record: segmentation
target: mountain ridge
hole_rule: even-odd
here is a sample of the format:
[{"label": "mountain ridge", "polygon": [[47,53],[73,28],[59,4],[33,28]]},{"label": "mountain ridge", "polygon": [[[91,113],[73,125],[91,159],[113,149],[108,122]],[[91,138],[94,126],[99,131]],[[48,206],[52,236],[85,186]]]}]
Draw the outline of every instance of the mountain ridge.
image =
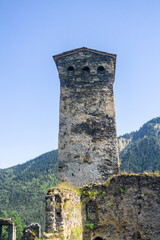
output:
[{"label": "mountain ridge", "polygon": [[[152,119],[146,123],[137,131],[132,132],[118,137],[119,155],[119,156],[121,160],[121,171],[133,172],[140,173],[146,171],[156,171],[156,170],[160,171],[160,167],[158,163],[160,162],[160,117],[157,117]],[[135,163],[137,164],[137,168],[135,168]],[[145,162],[148,162],[148,165],[145,164]],[[143,162],[144,164],[141,163]]]}]

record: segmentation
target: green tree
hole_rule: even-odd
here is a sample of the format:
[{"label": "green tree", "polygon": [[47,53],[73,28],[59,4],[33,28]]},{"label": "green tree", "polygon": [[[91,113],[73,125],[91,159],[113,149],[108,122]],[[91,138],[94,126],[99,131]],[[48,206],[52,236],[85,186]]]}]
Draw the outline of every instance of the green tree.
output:
[{"label": "green tree", "polygon": [[[8,240],[8,237],[7,226],[3,226],[2,229],[2,239],[4,240]],[[6,219],[7,217],[7,212],[5,211],[1,211],[0,214],[0,218],[2,218]]]},{"label": "green tree", "polygon": [[[23,229],[25,226],[22,220],[19,215],[16,211],[12,211],[9,215],[6,211],[1,211],[0,216],[0,218],[3,218],[8,219],[6,218],[11,218],[14,223],[15,223],[16,229],[16,240],[21,240],[22,233]],[[4,240],[8,240],[8,237],[7,226],[3,226],[2,231],[2,239]]]},{"label": "green tree", "polygon": [[22,220],[17,212],[18,211],[12,211],[10,215],[10,217],[13,221],[15,223],[16,229],[16,240],[20,240],[22,235],[23,227],[24,229],[25,225],[23,222],[23,220]]}]

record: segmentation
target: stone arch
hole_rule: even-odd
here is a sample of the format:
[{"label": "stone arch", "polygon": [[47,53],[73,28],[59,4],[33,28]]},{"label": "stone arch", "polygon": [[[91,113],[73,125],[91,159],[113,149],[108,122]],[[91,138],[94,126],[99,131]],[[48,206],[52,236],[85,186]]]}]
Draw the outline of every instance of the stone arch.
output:
[{"label": "stone arch", "polygon": [[66,69],[69,71],[74,71],[75,70],[73,66],[70,66]]},{"label": "stone arch", "polygon": [[69,66],[67,69],[68,75],[71,76],[74,74],[75,68],[73,66]]},{"label": "stone arch", "polygon": [[90,73],[90,68],[88,66],[84,66],[86,67],[83,67],[82,72],[85,73]]},{"label": "stone arch", "polygon": [[100,74],[105,74],[105,68],[103,66],[99,66],[97,69],[97,73]]}]

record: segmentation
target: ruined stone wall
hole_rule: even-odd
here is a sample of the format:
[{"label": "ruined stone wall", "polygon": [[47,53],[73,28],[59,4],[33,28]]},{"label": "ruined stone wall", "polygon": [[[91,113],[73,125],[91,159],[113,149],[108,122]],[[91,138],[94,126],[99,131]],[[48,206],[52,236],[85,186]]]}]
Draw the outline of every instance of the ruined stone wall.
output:
[{"label": "ruined stone wall", "polygon": [[[68,188],[64,189],[55,189],[48,192],[47,199],[47,209],[53,209],[52,213],[49,216],[47,213],[46,230],[47,234],[45,234],[46,239],[69,240],[126,240],[135,240],[139,239],[152,240],[156,240],[160,239],[160,177],[156,176],[142,175],[129,175],[119,175],[112,178],[104,184],[96,185],[92,185],[82,188],[77,193],[77,190]],[[50,228],[51,224],[51,220],[53,228]],[[54,210],[52,206],[55,206]]]},{"label": "ruined stone wall", "polygon": [[151,240],[156,240],[160,239],[160,198],[159,200],[160,192],[160,177],[143,175],[120,175],[112,178],[109,184],[89,187],[84,188],[82,192],[83,210],[82,212],[84,229],[83,234],[83,240],[94,240],[98,237],[97,239],[108,240],[135,240],[140,239]]},{"label": "ruined stone wall", "polygon": [[118,158],[114,103],[113,86],[115,71],[115,66],[116,56],[111,54],[104,53],[84,48],[83,49],[68,52],[54,57],[58,68],[61,88],[60,97],[60,117],[59,140],[58,154],[59,170],[59,181],[61,182],[65,181],[71,185],[79,187],[92,183],[102,183],[106,181],[108,177],[118,172]]},{"label": "ruined stone wall", "polygon": [[8,219],[0,218],[0,240],[2,240],[2,230],[3,226],[7,226],[7,229],[6,229],[8,232],[8,240],[16,240],[16,228],[14,222],[10,219]]},{"label": "ruined stone wall", "polygon": [[41,226],[37,223],[32,223],[23,229],[23,234],[21,240],[36,240],[37,238],[40,239],[41,237]]},{"label": "ruined stone wall", "polygon": [[59,240],[70,239],[81,240],[82,238],[82,229],[83,231],[82,224],[81,206],[80,197],[80,193],[78,190],[71,188],[73,189],[65,188],[67,189],[62,188],[61,190],[58,188],[54,188],[49,190],[46,198],[46,229],[44,235],[45,239],[55,239]]}]

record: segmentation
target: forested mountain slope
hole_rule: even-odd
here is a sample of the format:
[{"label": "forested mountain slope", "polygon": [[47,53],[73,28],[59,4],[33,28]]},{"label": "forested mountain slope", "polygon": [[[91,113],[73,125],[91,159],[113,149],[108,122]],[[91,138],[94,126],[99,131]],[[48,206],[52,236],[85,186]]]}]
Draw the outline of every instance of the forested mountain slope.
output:
[{"label": "forested mountain slope", "polygon": [[38,157],[23,164],[19,165],[9,168],[0,170],[0,212],[7,211],[9,214],[12,210],[16,210],[19,213],[20,217],[24,220],[25,224],[29,224],[32,222],[37,222],[44,226],[45,220],[45,197],[48,188],[55,186],[57,183],[57,150],[49,152]]},{"label": "forested mountain slope", "polygon": [[118,137],[119,153],[119,154],[121,161],[121,171],[133,172],[138,173],[142,172],[147,171],[153,172],[157,170],[160,171],[160,117],[156,118],[155,118],[150,121],[146,123],[137,131]]}]

